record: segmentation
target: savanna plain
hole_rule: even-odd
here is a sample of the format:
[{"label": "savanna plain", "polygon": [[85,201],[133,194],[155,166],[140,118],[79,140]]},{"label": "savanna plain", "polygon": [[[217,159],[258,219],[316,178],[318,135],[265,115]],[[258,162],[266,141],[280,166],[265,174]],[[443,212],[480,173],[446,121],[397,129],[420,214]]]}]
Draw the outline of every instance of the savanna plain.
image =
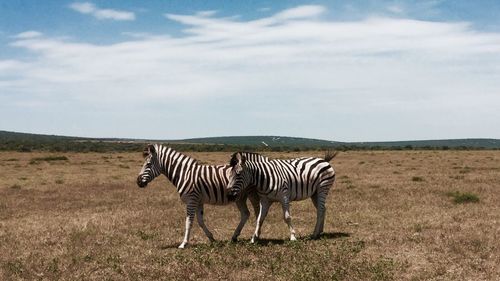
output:
[{"label": "savanna plain", "polygon": [[[274,203],[264,224],[260,242],[254,246],[248,242],[256,223],[253,213],[237,243],[228,242],[239,220],[239,213],[234,204],[226,206],[205,206],[205,220],[218,242],[209,243],[200,227],[194,223],[190,244],[184,251],[177,248],[184,234],[185,208],[171,183],[163,175],[144,189],[137,188],[135,180],[143,162],[142,153],[30,153],[0,152],[0,280],[187,280],[200,279],[225,280],[500,280],[500,151],[356,151],[340,152],[332,162],[337,174],[337,180],[328,197],[325,232],[319,240],[309,240],[315,223],[315,209],[310,200],[291,203],[291,214],[300,241],[290,242],[288,230],[282,219],[281,207]],[[231,152],[198,153],[187,153],[205,164],[227,164]],[[273,158],[291,158],[299,156],[323,156],[322,152],[262,153]]]}]

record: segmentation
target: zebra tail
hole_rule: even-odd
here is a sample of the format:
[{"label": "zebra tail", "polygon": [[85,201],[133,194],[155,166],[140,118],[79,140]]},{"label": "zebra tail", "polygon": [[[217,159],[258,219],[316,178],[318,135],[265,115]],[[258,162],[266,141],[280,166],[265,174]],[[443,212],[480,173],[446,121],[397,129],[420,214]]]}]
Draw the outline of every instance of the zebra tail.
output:
[{"label": "zebra tail", "polygon": [[336,151],[328,150],[325,154],[325,158],[324,156],[325,161],[329,162],[334,158],[335,158],[338,153],[338,151]]}]

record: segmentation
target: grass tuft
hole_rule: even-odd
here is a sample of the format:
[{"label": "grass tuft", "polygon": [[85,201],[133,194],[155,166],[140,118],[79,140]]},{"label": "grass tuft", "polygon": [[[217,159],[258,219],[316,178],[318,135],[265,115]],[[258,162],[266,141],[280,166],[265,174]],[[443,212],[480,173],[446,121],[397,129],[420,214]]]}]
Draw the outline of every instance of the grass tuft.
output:
[{"label": "grass tuft", "polygon": [[122,261],[120,255],[116,254],[109,254],[105,261],[108,267],[112,269],[117,273],[122,274],[123,272],[122,265],[121,267]]},{"label": "grass tuft", "polygon": [[412,179],[412,181],[417,182],[422,182],[425,180],[421,177],[417,176],[413,176]]},{"label": "grass tuft", "polygon": [[413,228],[414,232],[419,233],[421,233],[423,229],[423,228],[422,224],[418,223],[414,225]]},{"label": "grass tuft", "polygon": [[34,162],[41,161],[65,161],[70,160],[65,156],[47,156],[45,157],[38,157],[32,158],[31,162],[32,161],[36,161]]},{"label": "grass tuft", "polygon": [[16,276],[20,276],[25,270],[25,268],[23,264],[20,260],[15,260],[13,261],[9,261],[3,265],[4,270],[12,275]]},{"label": "grass tuft", "polygon": [[479,202],[479,198],[476,194],[467,192],[462,193],[457,191],[453,192],[449,192],[445,194],[448,195],[446,196],[453,197],[453,202],[457,204],[470,203],[475,203]]},{"label": "grass tuft", "polygon": [[152,239],[156,236],[158,235],[155,233],[150,233],[140,230],[137,232],[137,235],[143,240],[148,240]]},{"label": "grass tuft", "polygon": [[21,186],[19,184],[15,184],[9,187],[12,189],[18,189],[16,190],[21,189]]}]

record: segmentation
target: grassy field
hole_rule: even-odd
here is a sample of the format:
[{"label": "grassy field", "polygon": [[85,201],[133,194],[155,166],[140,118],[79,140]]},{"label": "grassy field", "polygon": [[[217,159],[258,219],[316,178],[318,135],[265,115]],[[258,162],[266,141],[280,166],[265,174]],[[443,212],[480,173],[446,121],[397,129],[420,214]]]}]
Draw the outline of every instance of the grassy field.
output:
[{"label": "grassy field", "polygon": [[[228,242],[239,219],[235,205],[223,207],[205,206],[205,217],[208,226],[220,242],[210,244],[199,227],[195,223],[190,246],[184,250],[177,249],[184,231],[185,209],[172,185],[162,176],[144,189],[137,188],[135,180],[143,160],[140,152],[132,154],[65,153],[61,154],[0,152],[0,280],[78,280],[175,280],[196,279],[261,280],[271,276],[277,280],[500,280],[500,151],[383,151],[377,152],[342,152],[334,159],[333,164],[337,172],[337,181],[328,199],[325,235],[318,241],[307,240],[315,224],[314,207],[310,201],[294,202],[291,209],[293,221],[300,238],[298,242],[288,242],[288,229],[281,218],[281,208],[274,204],[264,225],[260,245],[248,244],[255,222],[253,214],[238,243]],[[231,153],[188,153],[204,163],[226,163]],[[267,153],[272,157],[294,157],[300,155],[322,155],[317,152]]]}]

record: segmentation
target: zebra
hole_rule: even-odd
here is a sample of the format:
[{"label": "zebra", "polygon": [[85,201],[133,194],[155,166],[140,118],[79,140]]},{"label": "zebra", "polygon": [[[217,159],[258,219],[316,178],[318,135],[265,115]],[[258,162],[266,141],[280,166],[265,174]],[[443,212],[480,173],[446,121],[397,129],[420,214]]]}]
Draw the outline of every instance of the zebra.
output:
[{"label": "zebra", "polygon": [[246,157],[244,153],[238,152],[233,154],[230,163],[232,170],[228,186],[232,193],[236,195],[250,188],[255,187],[260,198],[260,210],[255,231],[251,239],[251,243],[255,243],[256,239],[260,237],[261,228],[269,209],[273,202],[280,202],[283,210],[284,220],[288,226],[290,231],[290,240],[296,240],[295,231],[292,225],[291,217],[289,209],[289,202],[303,200],[307,198],[311,199],[317,211],[316,224],[312,236],[313,239],[317,239],[323,231],[325,215],[325,202],[330,188],[333,184],[335,180],[335,171],[329,162],[336,156],[337,152],[327,152],[324,158],[318,158],[312,157],[291,159],[287,160],[277,159],[264,162],[249,161]]},{"label": "zebra", "polygon": [[[141,170],[137,178],[137,185],[142,188],[146,187],[148,183],[161,174],[164,174],[173,184],[176,187],[181,199],[187,205],[187,213],[185,225],[185,233],[183,241],[178,248],[185,248],[189,239],[192,223],[196,213],[198,223],[203,230],[205,234],[211,242],[215,241],[213,235],[206,226],[203,219],[203,208],[204,204],[220,205],[226,205],[235,201],[235,197],[230,194],[226,188],[229,181],[229,175],[232,168],[228,165],[219,165],[219,166],[199,164],[196,160],[169,147],[157,144],[146,146],[143,153],[145,161]],[[254,192],[243,192],[236,204],[240,212],[240,221],[232,237],[232,241],[236,241],[250,215],[246,203],[247,196],[250,200],[257,218],[259,210],[258,195]],[[266,157],[256,153],[246,153],[245,156],[253,161],[268,161],[270,160]]]}]

